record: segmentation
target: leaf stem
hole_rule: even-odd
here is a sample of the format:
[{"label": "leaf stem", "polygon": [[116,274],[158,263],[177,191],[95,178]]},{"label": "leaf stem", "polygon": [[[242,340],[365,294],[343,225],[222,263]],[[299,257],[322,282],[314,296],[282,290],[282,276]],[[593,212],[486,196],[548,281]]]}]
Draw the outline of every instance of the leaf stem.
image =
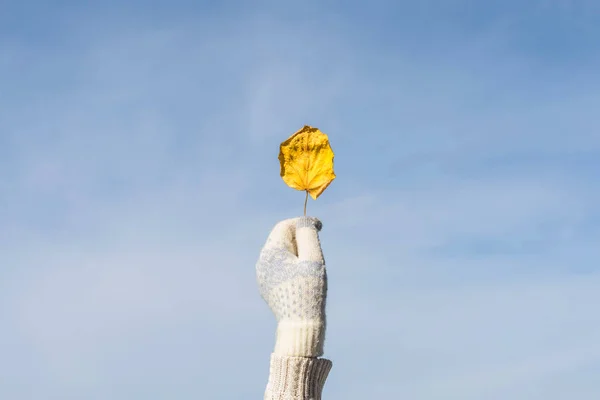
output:
[{"label": "leaf stem", "polygon": [[306,216],[306,212],[308,197],[309,193],[307,189],[306,191],[306,195],[304,205],[304,216]]}]

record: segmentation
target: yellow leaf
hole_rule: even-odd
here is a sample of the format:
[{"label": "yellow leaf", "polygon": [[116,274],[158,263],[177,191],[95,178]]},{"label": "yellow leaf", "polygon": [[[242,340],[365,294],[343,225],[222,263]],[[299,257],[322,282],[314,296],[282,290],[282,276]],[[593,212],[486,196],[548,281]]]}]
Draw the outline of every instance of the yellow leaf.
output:
[{"label": "yellow leaf", "polygon": [[309,126],[305,126],[281,143],[279,156],[280,166],[280,174],[285,183],[292,188],[303,191],[307,191],[314,200],[320,195],[336,177],[333,168],[334,154],[329,143],[328,136],[317,129]]}]

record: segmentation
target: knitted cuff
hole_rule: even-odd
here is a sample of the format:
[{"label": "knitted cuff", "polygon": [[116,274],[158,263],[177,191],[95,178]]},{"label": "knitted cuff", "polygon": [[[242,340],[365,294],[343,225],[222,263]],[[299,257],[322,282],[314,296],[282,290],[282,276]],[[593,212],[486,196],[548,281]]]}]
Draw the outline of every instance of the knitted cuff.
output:
[{"label": "knitted cuff", "polygon": [[332,367],[332,361],[325,359],[298,357],[283,357],[272,353],[270,364],[270,374],[264,398],[266,400],[321,400],[322,390],[328,375]]},{"label": "knitted cuff", "polygon": [[295,321],[284,320],[279,322],[277,326],[276,341],[274,353],[280,356],[299,357],[318,357],[323,355],[323,350],[325,335],[325,323],[319,320]]}]

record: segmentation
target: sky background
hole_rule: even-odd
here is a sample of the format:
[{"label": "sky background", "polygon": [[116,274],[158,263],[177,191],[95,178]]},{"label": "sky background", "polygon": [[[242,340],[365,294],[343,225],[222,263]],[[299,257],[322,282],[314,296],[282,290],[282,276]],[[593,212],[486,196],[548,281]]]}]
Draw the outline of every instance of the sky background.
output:
[{"label": "sky background", "polygon": [[330,135],[338,178],[317,201],[309,201],[308,212],[324,221],[321,236],[329,273],[327,357],[335,362],[324,391],[324,399],[588,400],[600,398],[600,182],[600,3],[591,0],[471,1],[156,1],[100,2],[0,0],[0,398],[10,400],[262,399],[276,327],[274,318],[258,294],[254,267],[262,244],[275,222],[301,214],[304,197],[281,182],[277,157],[279,143],[307,123]]}]

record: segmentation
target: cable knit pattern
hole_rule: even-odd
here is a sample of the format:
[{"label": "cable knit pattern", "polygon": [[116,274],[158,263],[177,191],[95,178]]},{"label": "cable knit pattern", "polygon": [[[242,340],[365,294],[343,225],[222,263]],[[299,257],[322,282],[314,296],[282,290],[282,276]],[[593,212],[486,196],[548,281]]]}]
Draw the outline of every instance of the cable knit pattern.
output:
[{"label": "cable knit pattern", "polygon": [[277,330],[277,338],[274,352],[279,355],[297,357],[317,357],[322,355],[326,326],[326,317],[325,312],[327,288],[327,274],[318,236],[322,224],[316,218],[303,217],[283,221],[275,226],[262,250],[256,266],[257,277],[260,293],[273,312],[278,323]]},{"label": "cable knit pattern", "polygon": [[332,367],[332,361],[325,359],[299,357],[291,357],[279,356],[274,353],[271,357],[270,368],[270,374],[264,398],[266,400],[321,400],[321,396],[325,381]]}]

